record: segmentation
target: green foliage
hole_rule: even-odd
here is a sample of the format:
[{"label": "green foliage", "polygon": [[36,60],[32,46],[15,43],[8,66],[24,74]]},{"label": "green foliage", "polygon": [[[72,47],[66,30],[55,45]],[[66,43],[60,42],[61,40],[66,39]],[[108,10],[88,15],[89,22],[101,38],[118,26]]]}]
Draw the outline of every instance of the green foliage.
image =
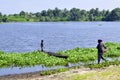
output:
[{"label": "green foliage", "polygon": [[68,62],[72,63],[81,62],[85,62],[92,61],[96,60],[97,56],[97,53],[95,48],[75,48],[71,50],[67,50],[63,52],[58,52],[65,55],[69,55],[68,60],[67,58]]},{"label": "green foliage", "polygon": [[106,44],[105,42],[106,48],[107,46],[108,50],[104,55],[107,57],[112,57],[110,58],[116,57],[120,57],[120,52],[119,54],[120,50],[120,44],[116,43],[107,42]]},{"label": "green foliage", "polygon": [[32,66],[42,64],[40,65],[46,66],[50,66],[61,65],[65,65],[66,63],[64,59],[59,58],[52,56],[50,56],[44,53],[37,51],[35,51],[27,53],[18,53],[20,54],[12,52],[10,53],[3,53],[1,50],[0,55],[0,60],[2,63],[0,65],[1,67],[8,66],[22,66],[20,67],[27,66]]},{"label": "green foliage", "polygon": [[[21,66],[19,67],[30,66],[38,65],[47,66],[52,66],[63,65],[67,65],[69,63],[76,63],[81,62],[86,63],[93,62],[97,60],[97,49],[95,48],[80,48],[78,47],[70,50],[62,51],[58,51],[58,53],[63,55],[67,55],[68,57],[67,59],[55,57],[56,56],[51,56],[45,53],[38,51],[29,52],[25,53],[16,53],[14,52],[6,53],[2,51],[0,51],[0,67],[15,66]],[[108,51],[103,55],[106,57],[111,58],[111,59],[120,57],[120,44],[118,43],[114,43],[109,42],[105,43],[105,44],[108,49]]]}]

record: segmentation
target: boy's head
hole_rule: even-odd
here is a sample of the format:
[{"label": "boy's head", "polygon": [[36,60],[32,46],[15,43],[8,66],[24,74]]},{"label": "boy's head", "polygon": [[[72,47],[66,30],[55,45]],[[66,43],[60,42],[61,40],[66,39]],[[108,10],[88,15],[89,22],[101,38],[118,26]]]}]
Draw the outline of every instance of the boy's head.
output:
[{"label": "boy's head", "polygon": [[103,41],[100,39],[98,39],[98,43],[101,43]]},{"label": "boy's head", "polygon": [[43,42],[43,40],[40,41]]}]

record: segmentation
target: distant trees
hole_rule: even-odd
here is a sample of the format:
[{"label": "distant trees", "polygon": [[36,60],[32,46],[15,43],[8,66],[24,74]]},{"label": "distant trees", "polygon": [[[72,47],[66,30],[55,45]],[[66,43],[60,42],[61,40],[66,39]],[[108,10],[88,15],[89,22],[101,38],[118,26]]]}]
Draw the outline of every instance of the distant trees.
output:
[{"label": "distant trees", "polygon": [[120,8],[116,8],[112,10],[111,13],[110,13],[106,16],[104,20],[107,21],[120,21]]},{"label": "distant trees", "polygon": [[8,16],[4,15],[2,17],[2,22],[7,22],[7,17]]},{"label": "distant trees", "polygon": [[62,10],[57,8],[53,9],[52,11],[52,9],[44,10],[40,12],[34,13],[30,13],[23,11],[19,12],[21,13],[16,14],[2,15],[2,13],[0,13],[0,22],[27,22],[25,21],[34,22],[50,21],[120,21],[120,8],[116,8],[111,11],[107,10],[104,10],[100,11],[99,8],[93,9],[95,8],[90,9],[89,11],[83,10],[81,10],[77,8],[73,8],[69,10],[66,9],[66,8]]},{"label": "distant trees", "polygon": [[6,15],[2,15],[1,11],[0,14],[0,22],[7,22],[7,16]]},{"label": "distant trees", "polygon": [[2,13],[0,13],[0,22],[2,22]]},{"label": "distant trees", "polygon": [[25,17],[26,13],[23,11],[22,11],[18,14],[22,17]]}]

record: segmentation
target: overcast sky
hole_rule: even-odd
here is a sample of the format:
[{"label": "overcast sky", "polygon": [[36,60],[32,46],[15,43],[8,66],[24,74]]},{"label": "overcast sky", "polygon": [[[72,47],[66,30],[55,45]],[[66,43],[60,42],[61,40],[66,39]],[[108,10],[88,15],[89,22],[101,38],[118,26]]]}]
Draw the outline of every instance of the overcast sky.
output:
[{"label": "overcast sky", "polygon": [[18,13],[23,10],[23,11],[30,12],[39,12],[43,10],[52,9],[54,9],[56,7],[60,9],[62,9],[67,8],[68,10],[72,8],[77,8],[81,9],[90,10],[92,8],[99,8],[101,10],[105,9],[106,11],[107,9],[111,10],[118,7],[120,8],[120,0],[0,0],[0,12],[3,14],[11,14]]}]

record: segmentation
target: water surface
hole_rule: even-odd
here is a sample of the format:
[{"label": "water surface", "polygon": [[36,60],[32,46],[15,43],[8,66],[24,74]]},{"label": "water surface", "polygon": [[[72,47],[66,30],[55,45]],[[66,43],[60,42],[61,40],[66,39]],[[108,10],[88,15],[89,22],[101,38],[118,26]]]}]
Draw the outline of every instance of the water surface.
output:
[{"label": "water surface", "polygon": [[6,52],[12,52],[10,51],[19,52],[27,52],[35,50],[40,49],[40,42],[42,38],[44,40],[45,50],[49,51],[53,51],[55,52],[59,50],[65,50],[77,47],[96,47],[97,41],[97,39],[103,39],[104,42],[120,42],[120,26],[119,28],[120,22],[39,22],[31,23],[27,22],[29,23],[12,23],[0,24],[0,50],[2,50]]}]

